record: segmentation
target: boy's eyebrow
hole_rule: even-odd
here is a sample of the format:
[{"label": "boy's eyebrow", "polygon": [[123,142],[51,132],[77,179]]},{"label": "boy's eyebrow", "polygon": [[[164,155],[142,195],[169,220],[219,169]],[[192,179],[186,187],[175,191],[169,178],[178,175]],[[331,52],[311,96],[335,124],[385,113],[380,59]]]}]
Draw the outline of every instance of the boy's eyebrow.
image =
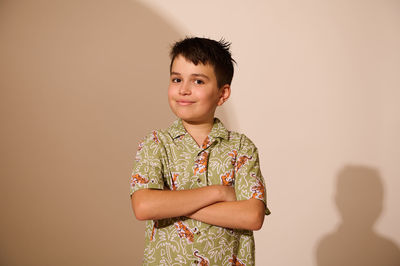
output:
[{"label": "boy's eyebrow", "polygon": [[176,72],[170,72],[170,75],[182,75],[180,73]]},{"label": "boy's eyebrow", "polygon": [[[190,75],[196,77],[201,77],[205,78],[209,80],[210,79],[207,75],[199,73],[194,73]],[[177,76],[181,75],[180,73],[176,72],[170,72],[170,75],[179,75]]]},{"label": "boy's eyebrow", "polygon": [[201,77],[208,79],[209,81],[209,77],[207,75],[198,73],[195,73],[190,76]]}]

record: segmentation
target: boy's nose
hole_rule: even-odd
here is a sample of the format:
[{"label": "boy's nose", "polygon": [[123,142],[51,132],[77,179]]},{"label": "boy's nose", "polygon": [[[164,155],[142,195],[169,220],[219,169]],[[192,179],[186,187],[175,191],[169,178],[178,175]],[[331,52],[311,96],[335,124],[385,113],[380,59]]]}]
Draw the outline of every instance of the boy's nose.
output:
[{"label": "boy's nose", "polygon": [[182,83],[179,90],[179,93],[183,95],[187,95],[191,93],[190,86],[190,84],[186,83]]}]

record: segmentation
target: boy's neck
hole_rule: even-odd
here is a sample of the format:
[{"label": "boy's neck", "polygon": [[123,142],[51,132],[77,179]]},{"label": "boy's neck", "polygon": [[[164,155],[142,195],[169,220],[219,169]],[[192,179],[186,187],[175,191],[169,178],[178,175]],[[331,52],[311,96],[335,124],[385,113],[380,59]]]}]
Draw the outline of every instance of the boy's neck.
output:
[{"label": "boy's neck", "polygon": [[214,118],[210,119],[212,120],[202,122],[200,123],[193,123],[182,119],[182,123],[186,130],[193,138],[200,147],[201,147],[204,141],[211,131],[214,123]]}]

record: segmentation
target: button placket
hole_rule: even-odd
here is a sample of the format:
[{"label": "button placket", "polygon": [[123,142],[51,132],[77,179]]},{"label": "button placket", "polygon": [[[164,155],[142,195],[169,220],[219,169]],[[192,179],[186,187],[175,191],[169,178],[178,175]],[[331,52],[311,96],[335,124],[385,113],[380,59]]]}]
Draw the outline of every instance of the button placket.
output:
[{"label": "button placket", "polygon": [[195,164],[195,176],[198,176],[197,177],[196,181],[199,187],[204,186],[208,184],[208,166],[210,151],[210,147],[215,143],[214,139],[207,136],[207,137],[204,141],[203,145],[200,147],[198,147],[198,153],[197,158]]},{"label": "button placket", "polygon": [[205,184],[203,184],[206,179],[206,175],[208,168],[208,151],[202,150],[198,155],[195,164],[195,176],[197,177],[196,182],[197,182],[199,186],[203,186]]}]

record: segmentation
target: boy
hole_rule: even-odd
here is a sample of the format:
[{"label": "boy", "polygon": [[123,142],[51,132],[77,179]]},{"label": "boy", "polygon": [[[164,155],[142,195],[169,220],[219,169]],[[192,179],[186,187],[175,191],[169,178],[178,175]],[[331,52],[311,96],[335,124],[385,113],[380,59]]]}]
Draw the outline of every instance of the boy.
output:
[{"label": "boy", "polygon": [[187,38],[174,44],[171,51],[170,80],[168,91],[168,97],[170,108],[178,118],[167,130],[152,131],[139,145],[130,183],[132,206],[137,219],[146,220],[144,265],[254,265],[254,244],[253,231],[261,228],[265,214],[269,214],[266,204],[264,181],[260,171],[257,147],[244,135],[227,130],[214,115],[217,106],[221,106],[230,96],[230,86],[233,75],[233,61],[229,49],[230,43],[202,38]]}]

